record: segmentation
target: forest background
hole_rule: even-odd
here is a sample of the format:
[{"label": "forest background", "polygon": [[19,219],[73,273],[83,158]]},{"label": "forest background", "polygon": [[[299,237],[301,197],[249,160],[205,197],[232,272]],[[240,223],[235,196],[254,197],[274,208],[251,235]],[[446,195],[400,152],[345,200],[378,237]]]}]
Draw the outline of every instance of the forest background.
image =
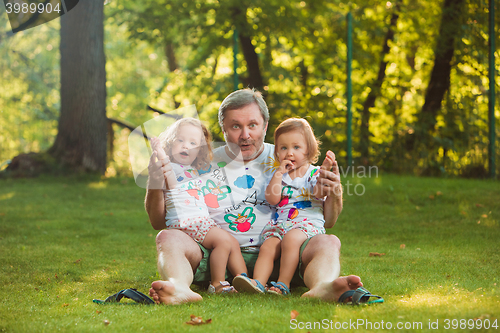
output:
[{"label": "forest background", "polygon": [[[352,69],[353,101],[353,165],[376,166],[382,171],[423,175],[479,177],[488,177],[489,120],[488,115],[488,1],[479,0],[412,1],[406,0],[382,1],[364,0],[355,2],[275,0],[255,1],[182,0],[108,1],[99,4],[81,0],[77,7],[61,18],[12,35],[5,8],[0,6],[0,169],[5,169],[21,153],[35,152],[44,159],[43,165],[63,165],[74,170],[97,171],[110,176],[131,174],[126,140],[131,130],[160,114],[184,106],[195,104],[201,119],[207,123],[216,142],[224,140],[217,122],[217,110],[223,98],[234,90],[234,53],[236,48],[238,88],[255,87],[263,92],[271,112],[270,127],[266,140],[272,142],[273,128],[284,119],[293,116],[304,117],[310,122],[321,141],[323,150],[332,149],[343,166],[347,161],[347,109],[346,88],[347,44],[346,15],[351,12],[353,19],[353,58]],[[60,151],[69,151],[68,144],[82,151],[99,152],[92,163]],[[496,75],[495,138],[500,134],[499,79]],[[500,173],[500,143],[496,140],[496,175]],[[496,9],[495,28],[500,26],[500,10]],[[91,119],[92,126],[82,126],[82,119]],[[87,38],[69,32],[87,31]],[[94,76],[103,84],[93,84]],[[65,102],[70,99],[77,101],[78,105]],[[100,107],[92,103],[102,99]],[[500,45],[498,33],[494,44]]]}]

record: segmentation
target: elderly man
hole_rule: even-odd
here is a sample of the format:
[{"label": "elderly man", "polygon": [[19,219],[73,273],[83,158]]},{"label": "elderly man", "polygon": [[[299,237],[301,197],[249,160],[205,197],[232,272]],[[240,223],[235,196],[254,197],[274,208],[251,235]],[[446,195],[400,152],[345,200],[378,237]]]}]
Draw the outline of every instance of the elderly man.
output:
[{"label": "elderly man", "polygon": [[[269,115],[267,106],[260,93],[250,89],[243,89],[231,93],[222,103],[219,109],[219,123],[223,131],[227,145],[219,148],[214,153],[214,160],[209,170],[203,175],[204,181],[203,192],[212,218],[224,229],[228,231],[238,240],[250,274],[257,258],[261,231],[272,216],[273,209],[265,200],[265,188],[276,167],[272,145],[263,142],[268,125]],[[156,239],[158,258],[158,269],[162,280],[153,282],[149,294],[157,303],[174,304],[198,301],[203,298],[190,289],[191,284],[205,282],[210,278],[208,263],[209,251],[180,230],[164,230],[166,214],[163,191],[158,189],[147,189],[145,205],[152,227],[160,231]],[[344,292],[363,286],[359,277],[353,275],[340,277],[340,240],[334,235],[321,234],[308,239],[301,247],[299,267],[293,282],[304,283],[309,289],[302,297],[313,297],[328,301],[337,301]],[[328,152],[322,167],[318,181],[322,185],[323,193],[326,197],[324,205],[325,228],[333,227],[342,209],[342,202],[340,178],[337,163],[332,152]],[[168,170],[168,166],[152,157],[149,168],[150,178],[159,181]]]}]

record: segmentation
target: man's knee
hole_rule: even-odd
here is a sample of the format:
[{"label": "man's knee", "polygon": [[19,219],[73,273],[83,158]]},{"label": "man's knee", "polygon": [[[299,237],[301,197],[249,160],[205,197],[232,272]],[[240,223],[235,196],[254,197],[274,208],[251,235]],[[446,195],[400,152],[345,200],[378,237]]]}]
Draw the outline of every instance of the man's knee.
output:
[{"label": "man's knee", "polygon": [[164,229],[159,232],[156,237],[156,243],[158,251],[168,249],[172,250],[176,250],[186,252],[195,250],[199,248],[197,244],[191,237],[187,235],[183,232],[179,230],[173,229]]},{"label": "man's knee", "polygon": [[331,248],[335,248],[339,250],[340,250],[341,244],[341,242],[339,238],[335,235],[328,234],[324,234],[319,240],[321,245],[327,246]]},{"label": "man's knee", "polygon": [[302,255],[302,259],[304,262],[308,262],[318,255],[323,256],[332,253],[338,254],[340,252],[341,244],[340,240],[337,236],[329,234],[323,234],[314,236],[310,239],[305,248]]},{"label": "man's knee", "polygon": [[174,244],[177,242],[178,238],[182,232],[178,230],[173,229],[167,230],[169,229],[164,229],[159,232],[156,237],[156,243],[157,247],[160,247],[167,244]]}]

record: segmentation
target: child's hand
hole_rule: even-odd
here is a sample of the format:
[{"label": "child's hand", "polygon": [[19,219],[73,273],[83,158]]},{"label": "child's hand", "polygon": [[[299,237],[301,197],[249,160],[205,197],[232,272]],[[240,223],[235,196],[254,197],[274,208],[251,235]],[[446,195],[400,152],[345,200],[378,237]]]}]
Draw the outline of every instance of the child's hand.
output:
[{"label": "child's hand", "polygon": [[342,192],[342,189],[340,179],[340,175],[337,162],[335,158],[335,154],[329,150],[326,154],[325,160],[322,162],[320,173],[318,177],[316,186],[318,188],[315,192],[315,196],[319,197],[335,195],[339,196]]},{"label": "child's hand", "polygon": [[284,174],[292,170],[293,168],[293,164],[290,160],[284,159],[281,163],[279,169],[277,170],[283,174]]},{"label": "child's hand", "polygon": [[159,138],[155,137],[152,137],[151,140],[150,139],[152,149],[157,152],[158,159],[160,160],[160,161],[165,159],[167,156],[164,150],[161,145]]},{"label": "child's hand", "polygon": [[[161,146],[159,139],[156,137],[151,137],[151,144],[153,152],[150,162],[150,170],[153,163],[156,168],[152,168],[150,171],[150,174],[154,174],[156,179],[160,171],[163,175],[164,182],[167,188],[174,188],[177,183],[175,175],[169,158],[166,154],[164,150]],[[158,157],[158,162],[154,163],[155,157]],[[163,186],[159,187],[163,189]]]},{"label": "child's hand", "polygon": [[334,165],[335,161],[336,163],[336,158],[334,153],[331,151],[327,151],[325,158],[321,166],[321,169],[325,170],[330,171]]}]

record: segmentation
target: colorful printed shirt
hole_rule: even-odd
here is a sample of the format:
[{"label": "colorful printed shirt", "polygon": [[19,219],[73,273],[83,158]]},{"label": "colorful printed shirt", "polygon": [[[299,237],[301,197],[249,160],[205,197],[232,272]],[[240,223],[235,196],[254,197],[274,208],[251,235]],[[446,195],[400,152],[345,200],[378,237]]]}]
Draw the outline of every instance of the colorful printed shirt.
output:
[{"label": "colorful printed shirt", "polygon": [[211,217],[216,221],[221,228],[231,233],[239,242],[241,247],[254,246],[260,246],[262,242],[260,236],[264,227],[271,219],[274,214],[274,207],[270,206],[265,199],[265,189],[279,163],[276,163],[274,156],[274,146],[265,142],[263,152],[254,160],[244,163],[240,160],[232,160],[227,154],[224,146],[215,150],[212,164],[208,170],[200,171],[200,175],[203,180],[202,192]]},{"label": "colorful printed shirt", "polygon": [[191,166],[186,166],[175,163],[171,163],[174,172],[177,180],[177,186],[171,190],[164,190],[166,212],[166,225],[189,218],[200,217],[208,217],[209,213],[201,189],[202,181],[199,177],[198,171]]},{"label": "colorful printed shirt", "polygon": [[275,224],[282,223],[291,223],[293,224],[306,221],[312,224],[319,229],[323,228],[325,222],[323,212],[323,199],[318,199],[313,196],[313,189],[316,184],[320,168],[310,165],[303,177],[297,177],[292,180],[288,173],[283,174],[282,185],[281,200],[276,207]]}]

